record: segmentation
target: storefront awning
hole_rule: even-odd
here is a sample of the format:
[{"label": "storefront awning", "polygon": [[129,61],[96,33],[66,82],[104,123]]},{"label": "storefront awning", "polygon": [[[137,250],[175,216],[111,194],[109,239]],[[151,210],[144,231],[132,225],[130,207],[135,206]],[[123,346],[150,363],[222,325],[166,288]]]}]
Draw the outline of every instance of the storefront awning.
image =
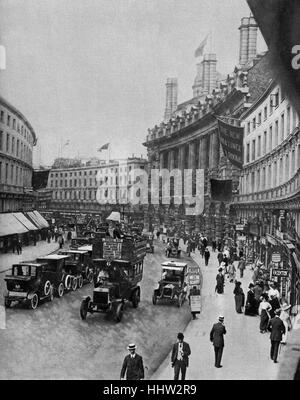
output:
[{"label": "storefront awning", "polygon": [[26,217],[23,213],[19,212],[17,213],[13,213],[13,216],[20,222],[29,230],[38,230],[38,228],[27,218]]},{"label": "storefront awning", "polygon": [[12,213],[2,213],[4,214],[0,214],[0,237],[8,236],[9,235],[20,234],[28,232],[28,230],[17,218],[16,219]]},{"label": "storefront awning", "polygon": [[37,218],[40,224],[43,225],[44,228],[48,228],[49,226],[48,222],[45,219],[39,212],[35,210],[36,211],[33,211],[34,214]]},{"label": "storefront awning", "polygon": [[44,228],[43,223],[42,225],[40,221],[39,223],[37,216],[31,211],[32,212],[27,212],[26,215],[37,227],[38,229],[42,229]]}]

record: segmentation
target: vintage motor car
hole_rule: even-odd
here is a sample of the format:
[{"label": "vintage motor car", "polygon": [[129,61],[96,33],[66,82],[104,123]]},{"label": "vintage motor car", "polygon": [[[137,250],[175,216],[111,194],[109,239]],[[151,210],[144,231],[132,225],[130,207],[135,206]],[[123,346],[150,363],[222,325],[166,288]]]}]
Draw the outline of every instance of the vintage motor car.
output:
[{"label": "vintage motor car", "polygon": [[135,264],[125,260],[115,260],[108,262],[104,259],[95,259],[94,262],[96,267],[97,273],[94,278],[94,288],[92,298],[89,296],[82,301],[80,309],[80,315],[83,320],[87,318],[87,313],[95,313],[93,312],[104,313],[111,312],[116,321],[120,322],[122,318],[125,304],[125,302],[131,302],[133,307],[137,308],[140,301],[141,291],[140,286],[137,284],[142,280],[143,270],[143,260],[139,260]]},{"label": "vintage motor car", "polygon": [[4,297],[5,307],[10,307],[13,302],[26,303],[32,310],[36,309],[41,300],[46,300],[53,301],[53,289],[52,276],[47,272],[47,263],[29,262],[23,262],[12,266],[11,274],[7,274],[5,277],[7,291]]},{"label": "vintage motor car", "polygon": [[38,262],[46,263],[45,269],[51,278],[51,281],[53,284],[55,294],[59,297],[63,297],[65,290],[76,290],[78,284],[76,275],[72,275],[66,271],[70,271],[70,268],[66,265],[66,261],[71,257],[68,255],[56,254],[52,254],[42,257],[38,258],[37,261]]},{"label": "vintage motor car", "polygon": [[157,288],[153,291],[152,301],[155,306],[158,300],[166,299],[170,301],[177,301],[178,307],[181,307],[186,298],[187,294],[187,285],[186,281],[187,265],[186,263],[182,263],[171,260],[173,261],[164,262],[162,265],[162,270],[161,279],[158,283]]},{"label": "vintage motor car", "polygon": [[[66,268],[66,272],[73,277],[77,278],[77,284],[78,288],[82,287],[84,282],[93,283],[93,267],[92,260],[90,254],[87,250],[82,250],[78,249],[62,250],[59,251],[59,254],[61,254],[69,256],[65,263]],[[74,288],[76,285],[76,279],[73,278],[74,284]]]},{"label": "vintage motor car", "polygon": [[165,253],[168,258],[173,257],[180,258],[181,253],[181,249],[179,247],[179,243],[178,239],[174,238],[169,238],[168,241],[165,251]]},{"label": "vintage motor car", "polygon": [[154,252],[153,235],[147,234],[143,234],[143,237],[146,241],[146,252],[154,253]]}]

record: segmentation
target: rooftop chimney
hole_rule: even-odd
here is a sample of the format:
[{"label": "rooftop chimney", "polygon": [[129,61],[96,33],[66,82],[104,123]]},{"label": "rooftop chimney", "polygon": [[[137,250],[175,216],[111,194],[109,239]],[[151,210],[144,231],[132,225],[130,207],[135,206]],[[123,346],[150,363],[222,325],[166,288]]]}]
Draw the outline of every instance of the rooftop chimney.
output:
[{"label": "rooftop chimney", "polygon": [[255,57],[257,52],[257,33],[258,27],[253,16],[248,17],[241,18],[241,26],[239,27],[240,33],[240,42],[239,63],[242,67],[245,65]]},{"label": "rooftop chimney", "polygon": [[178,88],[178,83],[177,78],[169,78],[167,79],[166,88],[166,106],[165,110],[164,119],[165,122],[169,121],[173,113],[176,109],[177,108]]},{"label": "rooftop chimney", "polygon": [[206,94],[211,94],[214,89],[215,89],[216,85],[217,76],[216,67],[217,61],[216,54],[212,53],[208,54],[205,54],[202,63],[203,64],[202,71],[203,69],[202,82],[203,92]]}]

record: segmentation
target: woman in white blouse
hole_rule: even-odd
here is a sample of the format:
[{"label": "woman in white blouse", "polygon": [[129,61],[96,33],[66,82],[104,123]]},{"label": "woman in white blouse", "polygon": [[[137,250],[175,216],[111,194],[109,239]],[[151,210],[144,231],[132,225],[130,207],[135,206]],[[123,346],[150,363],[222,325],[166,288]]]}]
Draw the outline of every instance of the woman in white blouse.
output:
[{"label": "woman in white blouse", "polygon": [[267,331],[268,324],[270,317],[270,312],[272,308],[271,304],[268,302],[268,298],[266,294],[262,294],[261,299],[260,297],[261,301],[259,307],[258,312],[260,316],[260,333],[266,333]]}]

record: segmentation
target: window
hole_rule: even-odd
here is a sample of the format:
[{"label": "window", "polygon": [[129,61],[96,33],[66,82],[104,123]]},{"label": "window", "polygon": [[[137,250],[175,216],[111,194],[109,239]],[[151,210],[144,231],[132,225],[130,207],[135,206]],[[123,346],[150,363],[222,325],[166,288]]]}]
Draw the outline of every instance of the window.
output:
[{"label": "window", "polygon": [[276,121],[275,122],[275,134],[274,145],[277,146],[278,144],[278,139],[279,141],[278,135],[279,131],[278,133],[279,124],[278,120]]},{"label": "window", "polygon": [[252,140],[252,161],[255,160],[255,149],[256,151],[255,146],[255,140],[256,139]]},{"label": "window", "polygon": [[289,105],[287,108],[287,121],[286,136],[289,136],[290,132],[290,123],[291,113],[291,109]]},{"label": "window", "polygon": [[258,115],[258,125],[260,125],[262,121],[262,115],[261,111]]},{"label": "window", "polygon": [[67,173],[65,173],[65,177],[67,177]]},{"label": "window", "polygon": [[19,157],[20,143],[18,139],[17,142],[17,157]]},{"label": "window", "polygon": [[9,145],[10,137],[8,133],[6,136],[6,152],[9,152],[9,147],[10,143]]},{"label": "window", "polygon": [[68,183],[66,179],[65,181],[65,187],[69,186],[68,185]]},{"label": "window", "polygon": [[17,120],[13,119],[13,127],[14,131],[16,127],[16,121]]},{"label": "window", "polygon": [[285,121],[285,117],[284,112],[281,116],[281,141],[283,141],[284,140],[285,126],[284,127]]},{"label": "window", "polygon": [[11,118],[10,115],[7,115],[7,126],[10,126],[10,122]]},{"label": "window", "polygon": [[64,186],[63,185],[63,180],[60,180],[60,187]]},{"label": "window", "polygon": [[264,131],[263,142],[263,155],[265,155],[267,151],[267,131]]},{"label": "window", "polygon": [[12,146],[11,150],[12,154],[14,154],[15,148],[15,139],[16,138],[12,137]]},{"label": "window", "polygon": [[[254,131],[256,127],[256,117],[254,117],[252,121],[253,129]],[[132,168],[130,167],[129,167],[130,169]]]},{"label": "window", "polygon": [[7,162],[5,165],[5,183],[9,182],[8,181],[8,171],[9,165]]},{"label": "window", "polygon": [[14,165],[11,165],[11,184],[15,183],[14,182]]},{"label": "window", "polygon": [[74,179],[74,187],[76,187],[77,183],[77,179]]},{"label": "window", "polygon": [[259,134],[258,139],[258,144],[257,153],[257,157],[260,157],[261,155],[261,137]]},{"label": "window", "polygon": [[92,171],[89,171],[89,175],[92,175]]},{"label": "window", "polygon": [[267,104],[264,108],[264,120],[268,119],[267,118]]},{"label": "window", "polygon": [[72,179],[70,179],[70,187],[72,187]]},{"label": "window", "polygon": [[3,131],[0,131],[0,151],[4,150],[3,149]]},{"label": "window", "polygon": [[4,120],[4,112],[5,111],[1,110],[0,119],[0,120],[3,124]]}]

